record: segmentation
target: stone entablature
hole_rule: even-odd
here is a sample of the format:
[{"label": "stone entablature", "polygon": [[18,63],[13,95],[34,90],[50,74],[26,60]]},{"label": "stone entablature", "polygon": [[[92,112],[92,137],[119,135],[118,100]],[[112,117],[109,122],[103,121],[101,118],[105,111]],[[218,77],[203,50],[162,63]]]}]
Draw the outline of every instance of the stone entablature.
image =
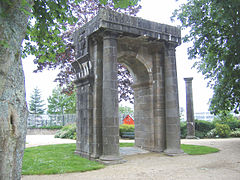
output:
[{"label": "stone entablature", "polygon": [[137,17],[127,15],[105,9],[101,9],[97,15],[89,22],[85,24],[85,25],[75,32],[74,36],[74,40],[76,47],[76,59],[80,58],[88,53],[88,48],[87,50],[88,44],[87,37],[97,31],[106,29],[117,32],[124,35],[125,34],[136,37],[139,36],[143,36],[151,38],[158,40],[164,40],[164,41],[177,43],[177,45],[181,45],[181,30],[177,27],[150,21]]}]

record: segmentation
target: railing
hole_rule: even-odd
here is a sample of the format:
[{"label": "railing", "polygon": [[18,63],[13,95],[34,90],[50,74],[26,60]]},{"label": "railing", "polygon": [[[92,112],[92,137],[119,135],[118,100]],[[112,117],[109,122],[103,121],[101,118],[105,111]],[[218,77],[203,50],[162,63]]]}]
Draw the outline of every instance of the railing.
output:
[{"label": "railing", "polygon": [[45,126],[49,127],[50,126],[63,126],[67,124],[76,122],[76,115],[74,114],[68,114],[58,115],[60,114],[52,115],[41,115],[29,114],[27,122],[27,127],[30,128],[34,127],[37,128]]},{"label": "railing", "polygon": [[[60,114],[52,115],[45,115],[47,114],[41,115],[29,114],[27,122],[27,127],[30,128],[48,127],[51,126],[63,126],[70,123],[75,123],[76,121],[76,115],[74,114],[68,114],[58,115]],[[123,114],[119,113],[119,124],[123,124],[123,119],[128,115],[130,115],[133,119],[133,114]]]}]

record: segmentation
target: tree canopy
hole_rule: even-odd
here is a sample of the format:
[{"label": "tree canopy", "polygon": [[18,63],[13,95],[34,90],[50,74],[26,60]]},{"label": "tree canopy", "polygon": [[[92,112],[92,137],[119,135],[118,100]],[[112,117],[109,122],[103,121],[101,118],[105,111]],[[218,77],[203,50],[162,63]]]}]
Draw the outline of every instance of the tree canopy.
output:
[{"label": "tree canopy", "polygon": [[55,88],[57,89],[53,89],[52,94],[48,99],[48,114],[62,114],[67,113],[72,114],[76,113],[76,93],[71,93],[73,94],[69,95],[62,93],[62,89],[60,88]]},{"label": "tree canopy", "polygon": [[[73,42],[72,37],[73,32],[92,19],[97,13],[100,8],[108,8],[118,12],[120,12],[131,15],[135,15],[141,7],[138,3],[138,0],[114,0],[110,1],[104,0],[82,0],[74,1],[57,0],[53,1],[38,1],[34,3],[32,16],[30,21],[29,21],[27,34],[25,40],[25,45],[23,51],[25,56],[29,54],[35,55],[37,57],[34,61],[38,68],[33,72],[39,72],[45,69],[54,69],[58,68],[61,70],[55,80],[60,86],[64,86],[66,91],[73,91],[73,86],[72,82],[74,78],[74,74],[72,70],[71,64],[75,59]],[[120,97],[129,98],[125,95],[129,93],[128,88],[124,88],[123,84],[129,84],[127,78],[123,78],[130,74],[123,71],[123,67],[119,66],[119,79],[122,86],[119,86]],[[130,95],[132,92],[130,88]]]},{"label": "tree canopy", "polygon": [[195,58],[199,58],[200,60],[196,62],[194,66],[209,80],[209,86],[213,88],[214,94],[210,103],[210,111],[215,114],[225,110],[230,111],[234,110],[236,114],[239,113],[240,107],[240,0],[188,0],[188,2],[182,5],[179,9],[174,12],[173,18],[181,20],[182,28],[189,30],[189,33],[183,38],[184,42],[191,42],[194,44],[188,50],[188,54],[191,59]]}]

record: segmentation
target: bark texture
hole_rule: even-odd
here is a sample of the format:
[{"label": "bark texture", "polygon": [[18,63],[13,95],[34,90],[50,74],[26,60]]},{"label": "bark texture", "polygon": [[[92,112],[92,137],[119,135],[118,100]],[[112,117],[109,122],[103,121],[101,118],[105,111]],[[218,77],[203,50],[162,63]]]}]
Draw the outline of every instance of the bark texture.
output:
[{"label": "bark texture", "polygon": [[24,151],[26,131],[26,123],[28,112],[26,107],[24,75],[22,66],[21,55],[21,45],[26,31],[28,16],[20,9],[25,7],[21,4],[22,0],[14,0],[10,4],[5,1],[0,1],[0,42],[1,40],[0,49],[0,180],[20,180],[21,178],[22,159]]}]

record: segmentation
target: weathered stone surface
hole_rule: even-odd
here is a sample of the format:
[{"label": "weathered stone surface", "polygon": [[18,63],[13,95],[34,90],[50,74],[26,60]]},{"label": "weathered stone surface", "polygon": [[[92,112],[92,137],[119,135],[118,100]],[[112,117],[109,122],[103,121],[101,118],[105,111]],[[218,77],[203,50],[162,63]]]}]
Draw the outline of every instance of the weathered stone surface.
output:
[{"label": "weathered stone surface", "polygon": [[193,78],[184,78],[186,86],[186,104],[187,120],[187,134],[186,138],[189,139],[197,138],[195,136],[195,123],[194,116],[193,101],[192,86],[192,82]]},{"label": "weathered stone surface", "polygon": [[[109,163],[112,161],[119,162],[119,137],[117,77],[117,62],[121,63],[126,66],[133,76],[134,82],[132,86],[134,93],[135,145],[144,149],[157,152],[165,152],[169,154],[175,154],[182,153],[180,146],[180,124],[178,98],[178,91],[176,67],[175,47],[180,44],[181,40],[180,31],[178,28],[141,19],[113,12],[109,10],[101,10],[97,16],[83,27],[77,31],[74,36],[76,49],[76,61],[72,63],[75,70],[78,99],[77,138],[77,148],[76,152],[85,157],[92,158],[96,158]],[[88,93],[84,94],[85,91],[84,86],[88,86]]]},{"label": "weathered stone surface", "polygon": [[[22,5],[20,1],[12,1],[10,9],[9,3],[0,1],[0,14],[8,13],[4,15],[0,15],[0,41],[8,43],[8,47],[0,46],[0,180],[21,180],[22,159],[24,151],[27,119],[27,112],[25,96],[24,77],[21,58],[21,47],[22,41],[25,36],[25,33],[28,16],[21,10]],[[32,1],[27,0],[26,3],[31,3]]]}]

